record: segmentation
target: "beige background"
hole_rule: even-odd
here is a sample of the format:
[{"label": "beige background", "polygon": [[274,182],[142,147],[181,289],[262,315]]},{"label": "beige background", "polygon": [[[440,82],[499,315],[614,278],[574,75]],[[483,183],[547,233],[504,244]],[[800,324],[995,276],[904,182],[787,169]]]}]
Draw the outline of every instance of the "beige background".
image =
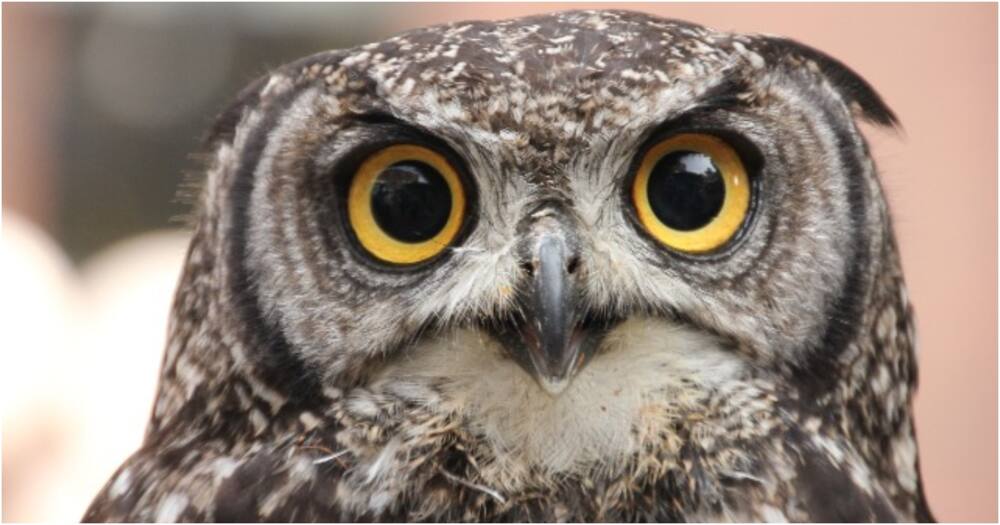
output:
[{"label": "beige background", "polygon": [[[907,279],[917,311],[921,382],[915,408],[924,479],[932,510],[941,521],[997,521],[997,5],[730,4],[614,4],[615,8],[636,9],[728,30],[771,33],[790,37],[835,55],[870,81],[899,115],[904,128],[901,134],[866,128],[891,201]],[[64,169],[47,149],[58,143],[58,134],[48,135],[35,129],[43,116],[58,109],[37,89],[11,90],[11,79],[34,76],[48,83],[58,63],[44,58],[48,48],[68,54],[76,43],[43,25],[17,33],[11,20],[31,9],[4,7],[4,129],[4,244],[15,254],[27,253],[13,233],[18,223],[7,220],[11,209],[44,224],[48,187],[61,179],[38,177],[34,173]],[[87,413],[67,381],[87,379],[84,391],[93,392],[104,380],[67,369],[62,394],[75,402],[67,416],[76,416],[73,439],[94,441],[91,447],[65,448],[67,458],[92,457],[91,451],[103,446],[109,459],[99,465],[65,462],[61,468],[89,474],[61,515],[73,519],[87,500],[140,435],[163,341],[153,340],[148,355],[132,364],[119,355],[101,369],[134,378],[133,395],[122,396],[119,384],[89,405],[102,408]],[[18,443],[37,444],[39,456],[55,462],[55,449],[29,436],[17,441],[22,419],[10,424],[4,415],[4,519],[43,519],[57,500],[47,492],[71,490],[52,482],[69,478],[54,466],[50,478],[41,477],[48,466],[29,462]],[[598,4],[464,4],[384,6],[376,18],[376,39],[420,25],[463,19],[508,17]],[[165,303],[185,241],[182,237],[156,244],[170,247],[166,255],[153,257],[147,244],[133,248],[148,260],[166,261],[158,272],[162,290],[150,295],[154,308],[147,313],[127,303],[140,319],[165,320]],[[76,295],[99,288],[96,268],[115,268],[113,281],[138,264],[119,255],[117,260],[129,262],[78,269],[60,258],[58,246],[42,244],[58,263],[54,272],[92,287],[70,286]],[[12,367],[10,331],[18,325],[11,322],[0,340],[5,365],[47,395],[60,394],[24,367],[35,366],[50,379],[53,360]],[[36,284],[11,271],[10,260],[4,261],[5,286],[20,286],[35,299],[57,280],[45,277]],[[25,312],[24,301],[3,303],[5,321]],[[358,22],[333,18],[322,31],[343,32]],[[109,443],[109,425],[129,420],[120,432],[122,445]],[[121,335],[121,311],[107,308],[114,334]],[[39,303],[44,326],[52,326],[51,307]],[[77,366],[98,370],[90,353]],[[40,344],[37,331],[24,331],[35,348]],[[127,414],[112,404],[133,401]],[[135,284],[121,295],[134,302]],[[104,338],[93,350],[108,348]],[[78,430],[89,424],[94,428],[83,434]],[[91,298],[84,310],[95,311]],[[153,283],[145,276],[135,283]],[[15,462],[20,470],[7,470]]]}]

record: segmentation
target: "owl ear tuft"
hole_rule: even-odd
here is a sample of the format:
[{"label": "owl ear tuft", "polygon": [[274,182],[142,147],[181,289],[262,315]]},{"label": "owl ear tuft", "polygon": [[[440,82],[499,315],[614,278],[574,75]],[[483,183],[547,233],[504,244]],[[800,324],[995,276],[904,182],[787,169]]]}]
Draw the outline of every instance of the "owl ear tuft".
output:
[{"label": "owl ear tuft", "polygon": [[764,37],[761,50],[768,62],[787,63],[789,58],[797,58],[796,62],[811,62],[837,91],[851,110],[859,117],[878,125],[897,128],[900,124],[897,117],[871,85],[853,70],[838,60],[818,50],[790,39],[774,37]]}]

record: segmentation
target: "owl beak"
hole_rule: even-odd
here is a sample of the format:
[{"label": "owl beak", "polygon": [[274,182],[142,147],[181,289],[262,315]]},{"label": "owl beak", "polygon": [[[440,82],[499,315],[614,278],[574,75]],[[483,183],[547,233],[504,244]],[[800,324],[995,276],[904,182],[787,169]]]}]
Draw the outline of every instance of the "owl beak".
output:
[{"label": "owl beak", "polygon": [[528,316],[521,328],[521,335],[527,351],[531,371],[543,388],[552,395],[561,393],[569,384],[571,379],[582,363],[583,356],[581,352],[582,332],[576,327],[578,320],[577,296],[573,277],[576,267],[575,257],[562,235],[539,235],[530,265],[531,281],[530,290],[524,300]]},{"label": "owl beak", "polygon": [[614,318],[596,315],[585,308],[581,284],[584,273],[580,263],[581,250],[573,219],[558,202],[546,201],[531,209],[519,226],[520,240],[517,249],[524,275],[517,289],[515,314],[502,318],[482,318],[483,327],[501,343],[513,360],[532,376],[544,391],[553,396],[560,394],[569,387],[574,377],[585,365],[588,358],[596,353],[604,336],[618,322]]}]

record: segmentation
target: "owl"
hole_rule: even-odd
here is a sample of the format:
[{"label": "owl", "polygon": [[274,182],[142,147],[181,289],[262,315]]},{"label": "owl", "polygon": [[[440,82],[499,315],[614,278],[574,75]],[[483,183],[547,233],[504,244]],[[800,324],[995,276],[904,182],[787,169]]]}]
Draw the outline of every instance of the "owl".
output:
[{"label": "owl", "polygon": [[174,302],[158,391],[143,445],[113,475],[84,516],[87,521],[887,521],[932,520],[922,489],[911,404],[917,380],[913,319],[884,195],[858,120],[893,128],[897,118],[869,85],[842,62],[785,38],[719,32],[688,23],[624,11],[575,11],[496,22],[465,22],[422,29],[352,49],[321,53],[281,67],[248,86],[216,121],[206,140],[206,168],[191,244]]}]

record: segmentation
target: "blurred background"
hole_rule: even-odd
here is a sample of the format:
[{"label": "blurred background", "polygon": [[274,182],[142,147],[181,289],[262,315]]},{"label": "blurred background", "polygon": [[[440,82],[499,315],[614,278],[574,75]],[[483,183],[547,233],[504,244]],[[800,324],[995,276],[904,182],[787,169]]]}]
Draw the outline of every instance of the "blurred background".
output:
[{"label": "blurred background", "polygon": [[[191,156],[215,114],[241,87],[274,66],[320,50],[357,45],[421,25],[475,18],[502,18],[599,4],[366,4],[171,4],[5,4],[2,8],[3,203],[0,320],[4,521],[79,520],[89,501],[121,461],[139,445],[153,397],[169,307],[188,237],[182,218],[190,209],[176,191],[199,164]],[[891,202],[911,296],[917,308],[921,380],[915,411],[925,486],[936,518],[945,521],[997,521],[997,4],[710,4],[614,5],[693,21],[723,30],[772,33],[791,37],[837,56],[871,82],[902,118],[902,134],[866,128]]]}]

